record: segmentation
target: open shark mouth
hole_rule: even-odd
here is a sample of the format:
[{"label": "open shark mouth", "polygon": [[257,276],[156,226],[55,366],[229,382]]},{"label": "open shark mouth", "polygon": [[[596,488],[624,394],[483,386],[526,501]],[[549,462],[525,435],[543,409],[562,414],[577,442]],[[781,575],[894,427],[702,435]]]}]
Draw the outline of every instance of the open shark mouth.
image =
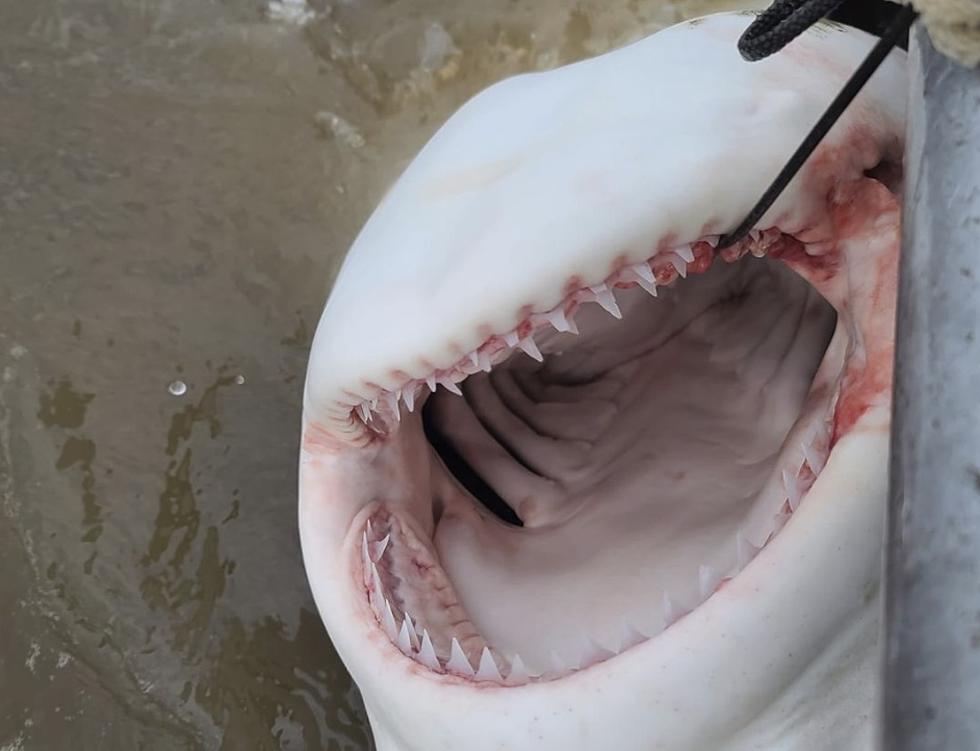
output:
[{"label": "open shark mouth", "polygon": [[[615,747],[722,748],[721,738],[747,724],[822,656],[873,601],[891,380],[902,122],[900,55],[891,58],[759,226],[732,247],[718,249],[718,235],[736,224],[871,41],[855,30],[818,29],[798,40],[779,61],[748,66],[737,62],[734,41],[748,20],[723,14],[686,24],[594,61],[496,86],[466,106],[440,131],[385,199],[354,245],[323,314],[311,356],[304,421],[300,522],[307,568],[322,617],[362,691],[382,748],[432,748],[464,741],[452,718],[426,726],[417,715],[434,702],[450,703],[464,718],[518,711],[502,697],[519,695],[534,705],[545,748],[578,748],[566,722],[540,720],[541,700],[554,711],[592,675],[591,715],[626,713],[623,692],[642,698],[644,712],[670,697],[673,712]],[[703,73],[689,72],[701,108],[725,97],[733,113],[724,124],[707,122],[706,110],[664,126],[666,105],[637,100],[637,81],[625,104],[611,77],[676,62],[683,68],[694,44]],[[524,736],[488,724],[491,743]],[[560,122],[555,132],[537,133],[545,114]],[[721,685],[733,694],[721,705],[711,698]],[[591,106],[570,112],[563,104],[591,98]],[[652,123],[661,128],[664,143],[651,144]],[[663,98],[688,96],[663,83]]]},{"label": "open shark mouth", "polygon": [[[571,292],[551,310],[533,313],[512,330],[489,338],[454,364],[357,404],[353,411],[381,439],[424,403],[423,418],[399,429],[422,430],[460,487],[436,493],[423,519],[386,504],[371,509],[361,534],[361,578],[378,626],[403,653],[431,670],[510,685],[557,678],[603,661],[665,630],[731,580],[782,529],[814,483],[836,441],[856,419],[847,406],[888,381],[888,358],[874,364],[881,372],[868,376],[867,351],[845,309],[839,326],[835,309],[792,268],[818,273],[822,285],[839,273],[839,250],[810,255],[800,241],[771,227],[716,253],[717,237],[672,247]],[[871,179],[849,196],[845,214],[867,202],[889,202],[882,185]],[[616,541],[611,548],[593,546],[594,537]]]}]

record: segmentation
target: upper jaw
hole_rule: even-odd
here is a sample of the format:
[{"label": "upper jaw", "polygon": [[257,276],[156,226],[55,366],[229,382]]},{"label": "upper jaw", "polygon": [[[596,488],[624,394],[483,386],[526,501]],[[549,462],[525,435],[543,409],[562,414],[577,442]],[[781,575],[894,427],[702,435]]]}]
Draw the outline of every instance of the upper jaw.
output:
[{"label": "upper jaw", "polygon": [[[694,25],[681,25],[608,55],[558,71],[507,80],[482,93],[451,118],[404,173],[366,225],[349,253],[318,327],[311,358],[305,405],[308,415],[340,442],[364,444],[366,436],[360,421],[351,419],[352,404],[454,364],[490,337],[512,331],[530,312],[550,310],[565,296],[570,279],[597,285],[622,264],[644,261],[655,248],[690,243],[738,224],[869,45],[861,32],[836,30],[808,35],[794,44],[794,53],[750,65],[740,63],[734,43],[748,19],[719,14]],[[821,148],[825,158],[789,187],[761,224],[816,237],[825,231],[823,197],[833,176],[856,176],[886,157],[896,157],[903,127],[902,64],[898,54],[888,59]],[[653,71],[684,71],[684,75],[657,76]]]}]

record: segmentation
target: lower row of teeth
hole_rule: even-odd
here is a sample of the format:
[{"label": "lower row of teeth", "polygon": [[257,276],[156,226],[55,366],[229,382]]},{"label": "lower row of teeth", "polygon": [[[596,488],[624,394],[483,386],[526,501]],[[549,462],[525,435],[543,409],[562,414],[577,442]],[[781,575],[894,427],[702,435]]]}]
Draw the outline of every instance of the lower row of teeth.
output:
[{"label": "lower row of teeth", "polygon": [[[479,681],[486,681],[507,685],[519,685],[533,680],[558,678],[610,658],[666,629],[692,610],[679,606],[667,591],[662,594],[662,629],[642,630],[624,621],[620,642],[615,648],[606,648],[587,635],[583,635],[580,653],[569,661],[552,649],[549,668],[544,669],[530,668],[517,653],[507,659],[484,646],[475,667],[455,637],[451,639],[448,658],[440,658],[428,631],[421,622],[405,612],[399,623],[383,585],[378,567],[393,544],[391,534],[378,538],[369,521],[362,538],[362,561],[369,602],[379,624],[391,641],[406,655],[429,669]],[[797,471],[783,470],[781,476],[785,499],[771,519],[768,529],[748,534],[742,531],[736,532],[736,561],[734,569],[724,574],[702,564],[697,572],[700,606],[726,582],[738,574],[783,527],[800,504],[825,464],[829,451],[830,423],[820,420],[801,442],[802,463]],[[761,545],[750,542],[750,538],[761,539]]]}]

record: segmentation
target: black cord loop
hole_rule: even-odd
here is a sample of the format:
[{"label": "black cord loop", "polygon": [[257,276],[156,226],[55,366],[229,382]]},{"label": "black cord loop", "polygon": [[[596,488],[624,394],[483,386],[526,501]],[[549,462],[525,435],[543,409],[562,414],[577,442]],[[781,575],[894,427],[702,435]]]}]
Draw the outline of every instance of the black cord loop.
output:
[{"label": "black cord loop", "polygon": [[822,18],[842,4],[845,0],[775,0],[772,5],[760,14],[739,38],[738,49],[743,58],[749,61],[758,61],[776,53]]}]

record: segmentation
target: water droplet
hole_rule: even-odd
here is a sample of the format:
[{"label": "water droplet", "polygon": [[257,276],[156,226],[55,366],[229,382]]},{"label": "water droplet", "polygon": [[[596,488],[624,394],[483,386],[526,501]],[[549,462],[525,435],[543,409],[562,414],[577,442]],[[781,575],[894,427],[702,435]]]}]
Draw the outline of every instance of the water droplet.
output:
[{"label": "water droplet", "polygon": [[242,374],[237,374],[234,378],[234,383],[238,385],[243,385],[246,381],[246,377]]},{"label": "water droplet", "polygon": [[182,380],[175,380],[168,385],[168,390],[170,394],[177,396],[181,396],[185,394],[187,390],[187,385]]}]

